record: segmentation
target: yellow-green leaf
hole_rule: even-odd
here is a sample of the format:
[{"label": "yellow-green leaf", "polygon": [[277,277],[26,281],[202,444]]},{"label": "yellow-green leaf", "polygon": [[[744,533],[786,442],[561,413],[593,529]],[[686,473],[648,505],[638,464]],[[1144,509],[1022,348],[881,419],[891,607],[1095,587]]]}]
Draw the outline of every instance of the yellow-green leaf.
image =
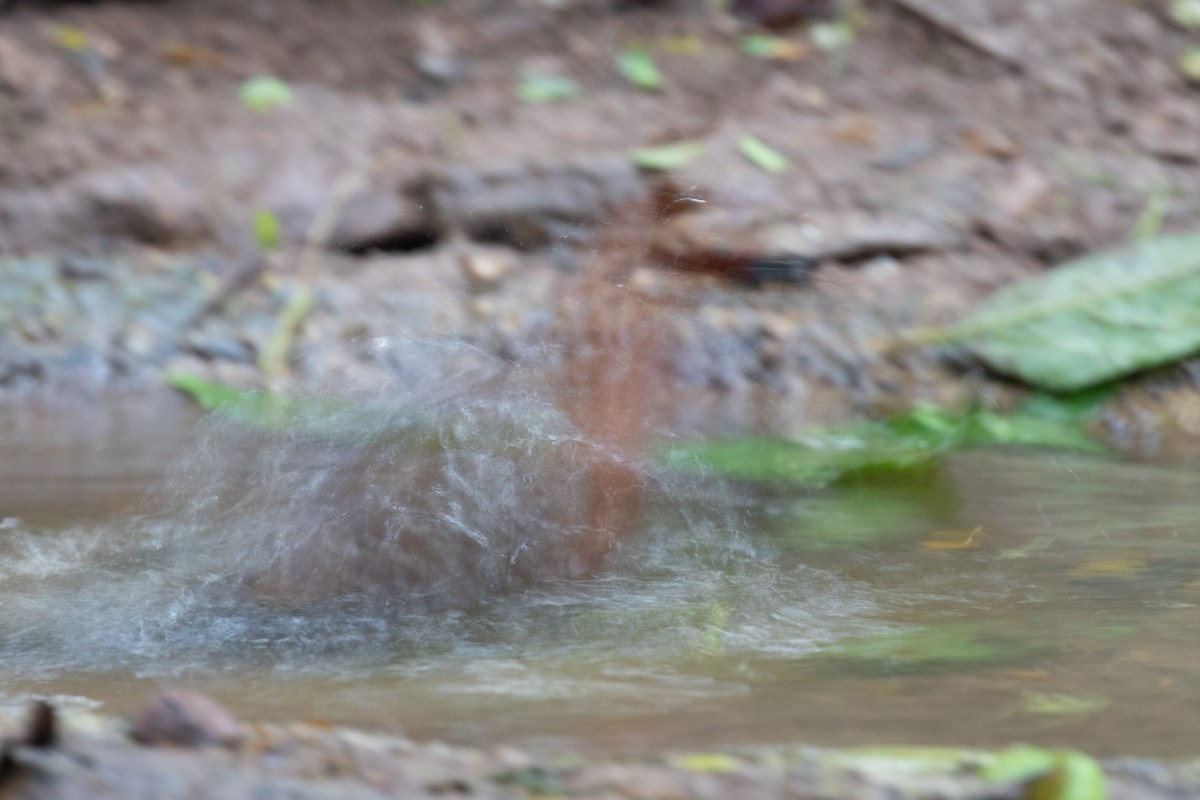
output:
[{"label": "yellow-green leaf", "polygon": [[645,47],[635,45],[629,47],[617,56],[617,68],[625,78],[640,89],[647,91],[657,91],[661,90],[663,83],[662,75]]},{"label": "yellow-green leaf", "polygon": [[722,773],[736,771],[740,765],[737,759],[732,756],[721,753],[695,753],[676,756],[669,759],[670,763],[677,768],[695,772]]},{"label": "yellow-green leaf", "polygon": [[582,89],[578,83],[568,77],[556,75],[531,74],[526,76],[519,84],[517,88],[517,94],[519,99],[524,102],[534,104],[563,103],[575,99],[582,95]]},{"label": "yellow-green leaf", "polygon": [[1174,0],[1169,7],[1169,13],[1173,20],[1182,27],[1190,29],[1200,29],[1200,0]]},{"label": "yellow-green leaf", "polygon": [[751,135],[742,135],[739,139],[739,147],[743,155],[757,166],[769,172],[780,173],[786,172],[790,166],[788,160],[782,155]]},{"label": "yellow-green leaf", "polygon": [[781,61],[797,61],[803,59],[808,53],[808,46],[802,41],[798,39],[767,35],[756,34],[744,36],[740,41],[740,46],[743,52],[754,57],[768,60]]},{"label": "yellow-green leaf", "polygon": [[281,229],[278,219],[275,214],[267,210],[259,210],[254,213],[253,222],[253,228],[256,241],[261,249],[268,250],[277,247],[281,238]]},{"label": "yellow-green leaf", "polygon": [[631,151],[631,158],[637,167],[644,170],[667,171],[682,168],[698,158],[705,152],[703,144],[693,141],[683,141],[659,147],[636,148]]},{"label": "yellow-green leaf", "polygon": [[1075,695],[1065,693],[1025,691],[1022,696],[1021,710],[1029,714],[1058,716],[1085,715],[1105,709],[1111,704],[1109,698],[1099,694]]},{"label": "yellow-green leaf", "polygon": [[1081,752],[1068,751],[1059,753],[1054,768],[1047,774],[1034,780],[1030,785],[1026,796],[1027,800],[1107,800],[1106,778],[1099,764],[1092,758]]},{"label": "yellow-green leaf", "polygon": [[88,35],[80,28],[64,25],[55,29],[55,40],[59,47],[71,53],[82,53],[88,51],[91,46]]},{"label": "yellow-green leaf", "polygon": [[854,26],[848,22],[828,22],[814,24],[810,29],[810,39],[817,48],[826,51],[833,51],[840,50],[851,44],[855,40],[857,32]]},{"label": "yellow-green leaf", "polygon": [[244,106],[252,111],[264,111],[290,104],[293,100],[294,94],[291,88],[285,83],[277,78],[266,76],[258,76],[243,83],[239,91],[239,96]]},{"label": "yellow-green leaf", "polygon": [[1185,51],[1179,58],[1178,65],[1181,72],[1189,81],[1200,82],[1200,47],[1192,47]]}]

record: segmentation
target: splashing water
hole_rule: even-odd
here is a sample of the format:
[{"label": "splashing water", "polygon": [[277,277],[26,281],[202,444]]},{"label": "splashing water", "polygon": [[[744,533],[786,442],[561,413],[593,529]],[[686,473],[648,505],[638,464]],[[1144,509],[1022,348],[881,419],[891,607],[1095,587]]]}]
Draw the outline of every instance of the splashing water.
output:
[{"label": "splashing water", "polygon": [[[515,371],[472,350],[416,343],[392,351],[401,380],[385,395],[359,396],[318,420],[297,421],[292,432],[251,431],[212,417],[201,424],[195,443],[152,496],[153,513],[56,531],[20,525],[3,538],[6,616],[0,631],[5,654],[27,659],[39,669],[130,668],[149,673],[219,665],[231,659],[290,665],[318,654],[370,661],[452,641],[472,638],[482,608],[502,603],[533,603],[547,627],[552,607],[569,619],[618,595],[634,619],[651,606],[683,609],[700,601],[701,617],[723,569],[754,552],[728,512],[697,496],[684,513],[676,502],[653,501],[683,492],[610,435],[600,442],[570,420],[543,374]],[[632,568],[648,575],[674,573],[698,555],[713,562],[711,575],[674,588],[627,579]],[[673,516],[670,533],[655,534],[654,514]],[[683,615],[678,626],[690,633],[696,618]]]}]

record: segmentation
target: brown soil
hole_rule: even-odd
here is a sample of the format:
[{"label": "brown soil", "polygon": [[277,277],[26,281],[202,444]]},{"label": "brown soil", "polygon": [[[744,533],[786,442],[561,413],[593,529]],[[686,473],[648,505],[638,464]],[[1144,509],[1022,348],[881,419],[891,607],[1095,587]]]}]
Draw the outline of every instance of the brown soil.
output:
[{"label": "brown soil", "polygon": [[[9,254],[118,253],[146,273],[189,256],[194,267],[186,278],[217,295],[245,264],[255,209],[271,210],[283,224],[283,247],[260,279],[215,312],[159,332],[127,327],[104,332],[130,352],[110,356],[103,377],[179,365],[231,380],[261,381],[253,365],[278,313],[315,215],[333,213],[327,253],[300,272],[317,285],[319,302],[294,353],[293,378],[307,384],[386,385],[396,374],[363,344],[398,333],[468,342],[509,361],[540,352],[553,302],[580,289],[561,277],[585,262],[616,208],[647,191],[627,156],[630,148],[695,139],[705,154],[673,177],[709,202],[673,235],[706,246],[810,256],[822,262],[812,286],[742,287],[714,278],[642,270],[649,247],[599,257],[624,259],[631,289],[674,309],[667,321],[678,344],[665,380],[695,398],[716,397],[704,415],[785,425],[893,410],[922,397],[948,403],[1005,397],[1000,382],[962,381],[931,352],[885,354],[878,346],[904,327],[954,320],[986,292],[1063,258],[1125,242],[1144,211],[1162,200],[1166,229],[1193,227],[1200,212],[1200,118],[1174,61],[1192,39],[1169,22],[1161,4],[1076,0],[1035,7],[1007,2],[877,0],[850,46],[831,55],[812,47],[803,27],[788,29],[793,59],[772,61],[743,54],[739,38],[754,28],[696,2],[615,6],[596,0],[562,4],[465,0],[429,6],[383,0],[325,3],[166,0],[162,2],[18,3],[6,15],[0,39],[0,247]],[[583,87],[580,98],[560,105],[519,103],[514,87],[529,72],[571,76]],[[647,44],[665,75],[662,92],[643,92],[621,78],[613,59],[631,41]],[[256,113],[237,100],[242,82],[264,73],[284,79],[297,93],[290,106]],[[760,169],[738,153],[743,134],[754,135],[790,160],[782,175]],[[46,372],[19,361],[10,353],[2,379]],[[1136,443],[1142,418],[1129,414],[1119,432]],[[28,324],[9,351],[48,335]],[[174,336],[169,352],[129,343]],[[763,419],[756,397],[764,394],[780,403]]]}]

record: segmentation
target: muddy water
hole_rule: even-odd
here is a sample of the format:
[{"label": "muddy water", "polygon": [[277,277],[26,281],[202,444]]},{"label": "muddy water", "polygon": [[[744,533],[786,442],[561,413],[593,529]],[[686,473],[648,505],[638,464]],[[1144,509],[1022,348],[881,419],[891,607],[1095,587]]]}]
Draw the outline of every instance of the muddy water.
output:
[{"label": "muddy water", "polygon": [[[1200,699],[1200,477],[1188,469],[1035,453],[975,453],[953,458],[936,474],[910,481],[808,493],[772,493],[653,474],[641,532],[613,553],[607,572],[587,579],[549,579],[455,607],[417,606],[373,593],[297,603],[265,602],[222,573],[230,564],[208,551],[237,546],[198,522],[224,479],[204,479],[216,447],[261,469],[262,443],[193,432],[193,417],[174,405],[159,410],[11,416],[0,449],[0,609],[0,697],[12,704],[36,694],[124,713],[161,686],[185,684],[213,693],[247,718],[317,718],[469,743],[513,742],[533,747],[628,751],[649,747],[697,748],[790,740],[836,745],[898,743],[994,746],[1013,741],[1082,747],[1099,754],[1194,755]],[[185,475],[193,490],[142,493],[163,475]],[[262,524],[284,528],[298,519],[275,515]]]}]

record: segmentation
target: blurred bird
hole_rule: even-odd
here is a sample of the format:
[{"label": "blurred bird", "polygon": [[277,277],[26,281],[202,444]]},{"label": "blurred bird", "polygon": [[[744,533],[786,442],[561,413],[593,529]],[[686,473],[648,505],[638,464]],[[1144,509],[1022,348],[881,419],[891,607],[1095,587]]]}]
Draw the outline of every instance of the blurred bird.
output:
[{"label": "blurred bird", "polygon": [[836,15],[838,4],[837,0],[732,0],[730,10],[734,16],[767,29],[773,30],[787,28],[802,22],[831,18]]},{"label": "blurred bird", "polygon": [[651,229],[647,249],[650,259],[656,266],[675,271],[711,274],[749,286],[758,286],[765,282],[806,283],[818,263],[807,256],[789,253],[771,253],[731,247],[706,232],[703,221],[692,225],[693,212],[705,207],[707,201],[664,182],[655,187],[648,202],[649,207],[641,211]]}]

